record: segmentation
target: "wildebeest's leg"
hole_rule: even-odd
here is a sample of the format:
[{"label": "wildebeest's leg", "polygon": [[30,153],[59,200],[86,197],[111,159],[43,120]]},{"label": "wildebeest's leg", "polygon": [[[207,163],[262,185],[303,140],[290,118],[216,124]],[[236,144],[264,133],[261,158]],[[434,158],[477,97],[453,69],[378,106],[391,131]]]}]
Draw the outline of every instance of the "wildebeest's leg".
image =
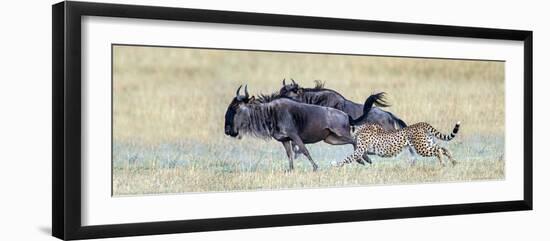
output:
[{"label": "wildebeest's leg", "polygon": [[[325,140],[325,142],[336,145],[345,144],[351,144],[355,147],[353,148],[356,149],[356,142],[355,138],[352,137],[349,130],[344,128],[330,128],[328,129],[332,132]],[[330,138],[331,143],[326,140]]]},{"label": "wildebeest's leg", "polygon": [[301,152],[307,157],[311,164],[313,168],[313,171],[316,171],[318,168],[317,164],[314,162],[310,155],[308,150],[306,149],[305,145],[299,136],[295,135],[290,136],[290,137],[295,144],[299,147]]},{"label": "wildebeest's leg", "polygon": [[416,164],[417,154],[412,145],[407,145],[407,147],[409,151],[409,162],[411,166],[414,166]]},{"label": "wildebeest's leg", "polygon": [[283,142],[282,142],[284,147],[286,151],[287,156],[289,161],[289,171],[292,171],[293,169],[293,160],[292,149],[291,142],[289,141],[285,141]]},{"label": "wildebeest's leg", "polygon": [[299,145],[294,144],[296,143],[291,142],[292,144],[292,149],[294,153],[294,159],[297,159],[299,156],[299,154],[303,154],[300,150],[298,146]]},{"label": "wildebeest's leg", "polygon": [[414,152],[414,150],[410,152],[412,152],[412,154],[410,154],[410,156],[409,161],[411,166],[414,166],[416,163],[417,156]]},{"label": "wildebeest's leg", "polygon": [[416,152],[415,152],[413,147],[411,145],[407,145],[407,147],[411,156],[415,157],[416,156]]},{"label": "wildebeest's leg", "polygon": [[355,140],[351,138],[344,136],[340,136],[333,134],[331,134],[324,139],[325,142],[329,144],[335,145],[339,145],[350,144],[354,145],[354,149],[356,149]]}]

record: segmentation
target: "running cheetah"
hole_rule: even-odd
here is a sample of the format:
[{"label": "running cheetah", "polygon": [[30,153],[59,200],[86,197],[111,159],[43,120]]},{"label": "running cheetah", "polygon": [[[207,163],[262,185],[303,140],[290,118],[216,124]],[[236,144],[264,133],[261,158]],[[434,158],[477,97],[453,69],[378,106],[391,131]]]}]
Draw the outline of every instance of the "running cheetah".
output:
[{"label": "running cheetah", "polygon": [[394,130],[385,130],[379,125],[375,123],[368,123],[357,127],[354,134],[357,141],[357,148],[352,155],[341,161],[334,161],[330,164],[334,166],[342,166],[357,160],[362,157],[371,164],[370,158],[366,154],[367,152],[383,157],[393,157],[400,153],[404,147],[409,146],[413,148],[420,155],[426,157],[436,156],[443,166],[443,155],[448,157],[452,164],[455,165],[457,161],[452,158],[450,151],[445,148],[441,147],[435,143],[434,137],[446,141],[453,139],[458,132],[461,122],[457,122],[451,134],[447,135],[442,134],[429,124],[424,122],[420,122],[406,127],[402,129]]}]

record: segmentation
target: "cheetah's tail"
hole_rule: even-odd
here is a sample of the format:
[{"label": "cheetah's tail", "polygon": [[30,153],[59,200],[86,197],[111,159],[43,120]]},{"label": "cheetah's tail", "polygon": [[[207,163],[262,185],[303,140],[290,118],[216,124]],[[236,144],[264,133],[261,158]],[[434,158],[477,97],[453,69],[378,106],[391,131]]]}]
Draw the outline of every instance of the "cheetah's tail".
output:
[{"label": "cheetah's tail", "polygon": [[446,141],[450,141],[451,140],[455,137],[459,130],[460,125],[460,121],[458,122],[457,122],[453,130],[449,135],[445,135],[441,133],[434,129],[435,131],[435,136],[439,139]]}]

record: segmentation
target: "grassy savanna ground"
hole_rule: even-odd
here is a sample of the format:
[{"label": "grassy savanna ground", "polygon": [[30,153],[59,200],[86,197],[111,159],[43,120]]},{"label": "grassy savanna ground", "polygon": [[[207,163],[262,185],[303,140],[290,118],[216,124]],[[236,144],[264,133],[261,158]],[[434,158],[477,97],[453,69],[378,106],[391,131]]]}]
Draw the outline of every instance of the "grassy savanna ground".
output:
[{"label": "grassy savanna ground", "polygon": [[[504,62],[381,57],[233,51],[124,46],[115,46],[113,50],[113,194],[118,195],[294,188],[331,187],[351,185],[447,182],[504,179]],[[334,89],[355,102],[362,102],[372,92],[385,90],[392,105],[389,110],[410,124],[422,121],[427,122],[447,134],[458,120],[462,122],[458,137],[443,145],[448,147],[460,163],[455,166],[440,167],[435,158],[419,158],[415,166],[409,166],[407,152],[396,158],[373,158],[375,163],[367,166],[352,164],[342,168],[330,168],[330,161],[343,159],[352,152],[352,146],[333,146],[322,143],[307,146],[321,169],[315,173],[311,172],[311,166],[303,156],[295,161],[295,173],[285,173],[288,163],[282,145],[274,140],[267,141],[248,136],[238,141],[223,134],[224,114],[239,85],[247,82],[251,94],[274,92],[280,90],[282,78],[292,78],[304,86],[313,86],[313,80],[318,79],[326,82],[326,87]]]}]

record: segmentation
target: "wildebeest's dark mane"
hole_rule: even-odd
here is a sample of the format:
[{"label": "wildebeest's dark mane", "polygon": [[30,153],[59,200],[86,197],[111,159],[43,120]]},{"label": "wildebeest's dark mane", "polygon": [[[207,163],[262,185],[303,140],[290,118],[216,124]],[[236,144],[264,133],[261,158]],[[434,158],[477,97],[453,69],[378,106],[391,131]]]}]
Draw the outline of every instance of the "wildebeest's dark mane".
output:
[{"label": "wildebeest's dark mane", "polygon": [[296,102],[296,101],[288,97],[280,95],[278,92],[273,92],[275,93],[267,94],[259,94],[256,99],[257,103],[268,103],[278,99],[285,99]]},{"label": "wildebeest's dark mane", "polygon": [[314,90],[315,89],[324,89],[325,84],[326,83],[319,80],[314,80],[315,84]]},{"label": "wildebeest's dark mane", "polygon": [[283,98],[279,93],[275,92],[276,93],[266,94],[259,94],[256,99],[259,103],[268,103],[274,100],[278,99]]},{"label": "wildebeest's dark mane", "polygon": [[312,88],[305,88],[298,85],[297,85],[299,89],[303,89],[301,90],[308,92],[324,91],[326,90],[331,91],[333,90],[325,88],[325,82],[323,82],[319,80],[314,80],[315,86]]},{"label": "wildebeest's dark mane", "polygon": [[[318,80],[316,80],[315,83],[315,87],[311,88],[303,88],[301,89],[305,92],[318,92],[327,91],[335,94],[347,101],[349,101],[349,100],[338,92],[332,89],[325,88],[325,83]],[[310,97],[306,100],[303,100],[309,103],[320,103],[324,101],[328,101],[326,96],[321,95],[317,96],[316,95],[312,96],[307,96]],[[314,99],[309,99],[309,98],[313,98]],[[308,98],[306,97],[304,96],[304,98]]]}]

